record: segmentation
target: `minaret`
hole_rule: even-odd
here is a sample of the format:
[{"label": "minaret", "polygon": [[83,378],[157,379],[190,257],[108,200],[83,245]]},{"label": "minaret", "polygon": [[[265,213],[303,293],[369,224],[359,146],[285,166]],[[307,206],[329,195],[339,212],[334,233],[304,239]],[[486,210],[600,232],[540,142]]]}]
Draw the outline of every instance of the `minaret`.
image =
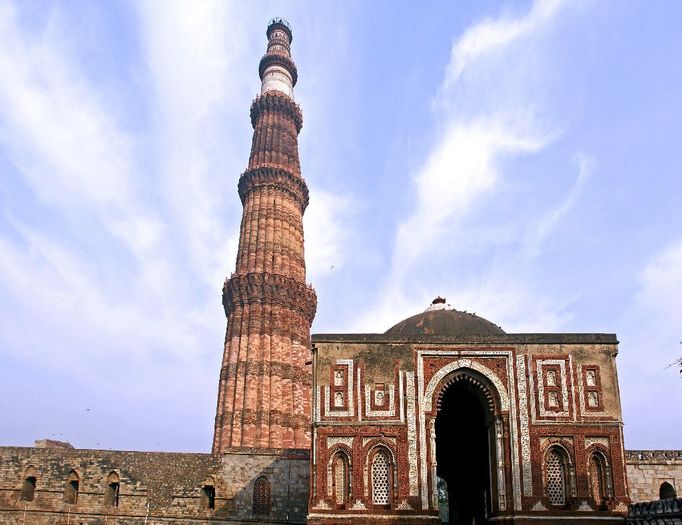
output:
[{"label": "minaret", "polygon": [[275,18],[267,26],[268,49],[260,62],[261,93],[251,105],[250,116],[254,130],[248,168],[239,178],[238,190],[243,206],[236,269],[223,286],[223,303],[227,319],[227,329],[219,385],[213,452],[219,453],[230,447],[307,448],[310,444],[311,372],[309,365],[310,328],[316,311],[316,296],[312,287],[306,284],[302,217],[308,203],[308,188],[301,175],[298,151],[298,137],[302,124],[302,113],[293,98],[293,88],[297,80],[297,70],[290,53],[292,31],[286,20]]}]

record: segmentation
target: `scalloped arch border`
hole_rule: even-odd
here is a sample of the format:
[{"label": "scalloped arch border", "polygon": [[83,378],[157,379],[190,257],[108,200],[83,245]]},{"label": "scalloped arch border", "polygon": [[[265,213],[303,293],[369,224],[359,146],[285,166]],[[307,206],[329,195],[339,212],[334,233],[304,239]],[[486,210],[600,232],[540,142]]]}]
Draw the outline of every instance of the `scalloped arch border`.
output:
[{"label": "scalloped arch border", "polygon": [[509,396],[507,390],[502,382],[496,374],[489,368],[481,364],[470,359],[459,359],[451,362],[441,368],[430,380],[424,392],[423,407],[424,412],[430,412],[433,408],[433,399],[436,388],[443,378],[451,373],[461,369],[468,368],[481,374],[493,384],[500,399],[500,410],[508,413],[510,405]]}]

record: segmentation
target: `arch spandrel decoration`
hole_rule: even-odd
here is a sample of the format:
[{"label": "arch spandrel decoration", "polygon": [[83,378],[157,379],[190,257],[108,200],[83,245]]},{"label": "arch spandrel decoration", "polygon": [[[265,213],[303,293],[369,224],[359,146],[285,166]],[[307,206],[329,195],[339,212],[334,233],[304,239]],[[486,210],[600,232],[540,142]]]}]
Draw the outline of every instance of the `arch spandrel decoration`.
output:
[{"label": "arch spandrel decoration", "polygon": [[424,393],[423,404],[423,412],[431,412],[433,409],[433,398],[437,388],[441,382],[448,374],[465,369],[470,369],[479,373],[492,383],[499,397],[500,409],[503,413],[509,411],[509,397],[507,389],[497,375],[488,367],[470,359],[459,359],[451,362],[443,367],[432,377],[427,386]]},{"label": "arch spandrel decoration", "polygon": [[495,393],[493,385],[484,377],[470,369],[462,368],[447,376],[440,382],[435,391],[436,403],[436,412],[440,411],[443,398],[450,387],[456,384],[465,384],[471,391],[475,393],[487,410],[489,416],[500,414],[499,404],[499,400]]}]

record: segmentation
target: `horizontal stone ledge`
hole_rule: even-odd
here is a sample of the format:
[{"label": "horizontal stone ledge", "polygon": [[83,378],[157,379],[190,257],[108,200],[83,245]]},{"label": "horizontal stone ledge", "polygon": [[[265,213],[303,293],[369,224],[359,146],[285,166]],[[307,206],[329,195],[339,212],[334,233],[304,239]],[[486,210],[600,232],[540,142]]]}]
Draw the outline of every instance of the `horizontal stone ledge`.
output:
[{"label": "horizontal stone ledge", "polygon": [[300,133],[303,121],[302,113],[298,105],[287,95],[283,93],[275,91],[270,91],[258,96],[252,103],[250,111],[250,116],[252,125],[255,129],[258,117],[261,113],[270,111],[279,113],[292,120],[296,127],[297,133]]},{"label": "horizontal stone ledge", "polygon": [[600,344],[614,345],[619,343],[615,334],[601,333],[543,333],[509,334],[471,335],[401,335],[369,333],[367,334],[312,334],[312,343],[332,343],[336,342],[353,343],[370,343],[438,344],[475,344],[485,343],[501,345],[522,344]]},{"label": "horizontal stone ledge", "polygon": [[316,294],[312,287],[292,278],[275,274],[253,272],[242,275],[234,275],[225,281],[223,289],[223,303],[226,315],[229,316],[236,306],[244,306],[257,304],[262,305],[278,306],[292,310],[300,314],[311,324],[316,312],[317,301]]},{"label": "horizontal stone ledge", "polygon": [[292,197],[299,206],[303,215],[309,201],[309,191],[304,179],[300,176],[279,165],[275,165],[267,164],[245,171],[241,176],[238,183],[238,192],[243,206],[246,203],[246,199],[249,194],[255,191],[269,188],[274,189]]}]

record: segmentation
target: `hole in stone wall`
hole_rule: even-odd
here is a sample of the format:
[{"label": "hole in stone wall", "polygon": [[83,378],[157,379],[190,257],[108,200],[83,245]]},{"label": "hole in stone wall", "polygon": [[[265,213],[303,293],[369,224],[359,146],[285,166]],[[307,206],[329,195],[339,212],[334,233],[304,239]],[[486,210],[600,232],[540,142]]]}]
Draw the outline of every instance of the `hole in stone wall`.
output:
[{"label": "hole in stone wall", "polygon": [[29,472],[27,472],[27,475],[24,480],[22,487],[21,500],[26,501],[33,501],[37,482],[37,478]]},{"label": "hole in stone wall", "polygon": [[120,480],[118,475],[115,471],[109,474],[107,480],[107,484],[105,492],[105,505],[110,506],[118,507],[119,503],[120,484]]},{"label": "hole in stone wall", "polygon": [[67,480],[64,495],[64,502],[71,504],[76,504],[78,499],[79,487],[79,476],[75,471],[71,471]]},{"label": "hole in stone wall", "polygon": [[659,492],[659,497],[661,500],[668,499],[674,499],[677,497],[675,489],[671,484],[667,482],[663,482],[660,487]]},{"label": "hole in stone wall", "polygon": [[212,485],[204,485],[201,490],[201,497],[202,507],[206,509],[215,509],[215,487]]}]

